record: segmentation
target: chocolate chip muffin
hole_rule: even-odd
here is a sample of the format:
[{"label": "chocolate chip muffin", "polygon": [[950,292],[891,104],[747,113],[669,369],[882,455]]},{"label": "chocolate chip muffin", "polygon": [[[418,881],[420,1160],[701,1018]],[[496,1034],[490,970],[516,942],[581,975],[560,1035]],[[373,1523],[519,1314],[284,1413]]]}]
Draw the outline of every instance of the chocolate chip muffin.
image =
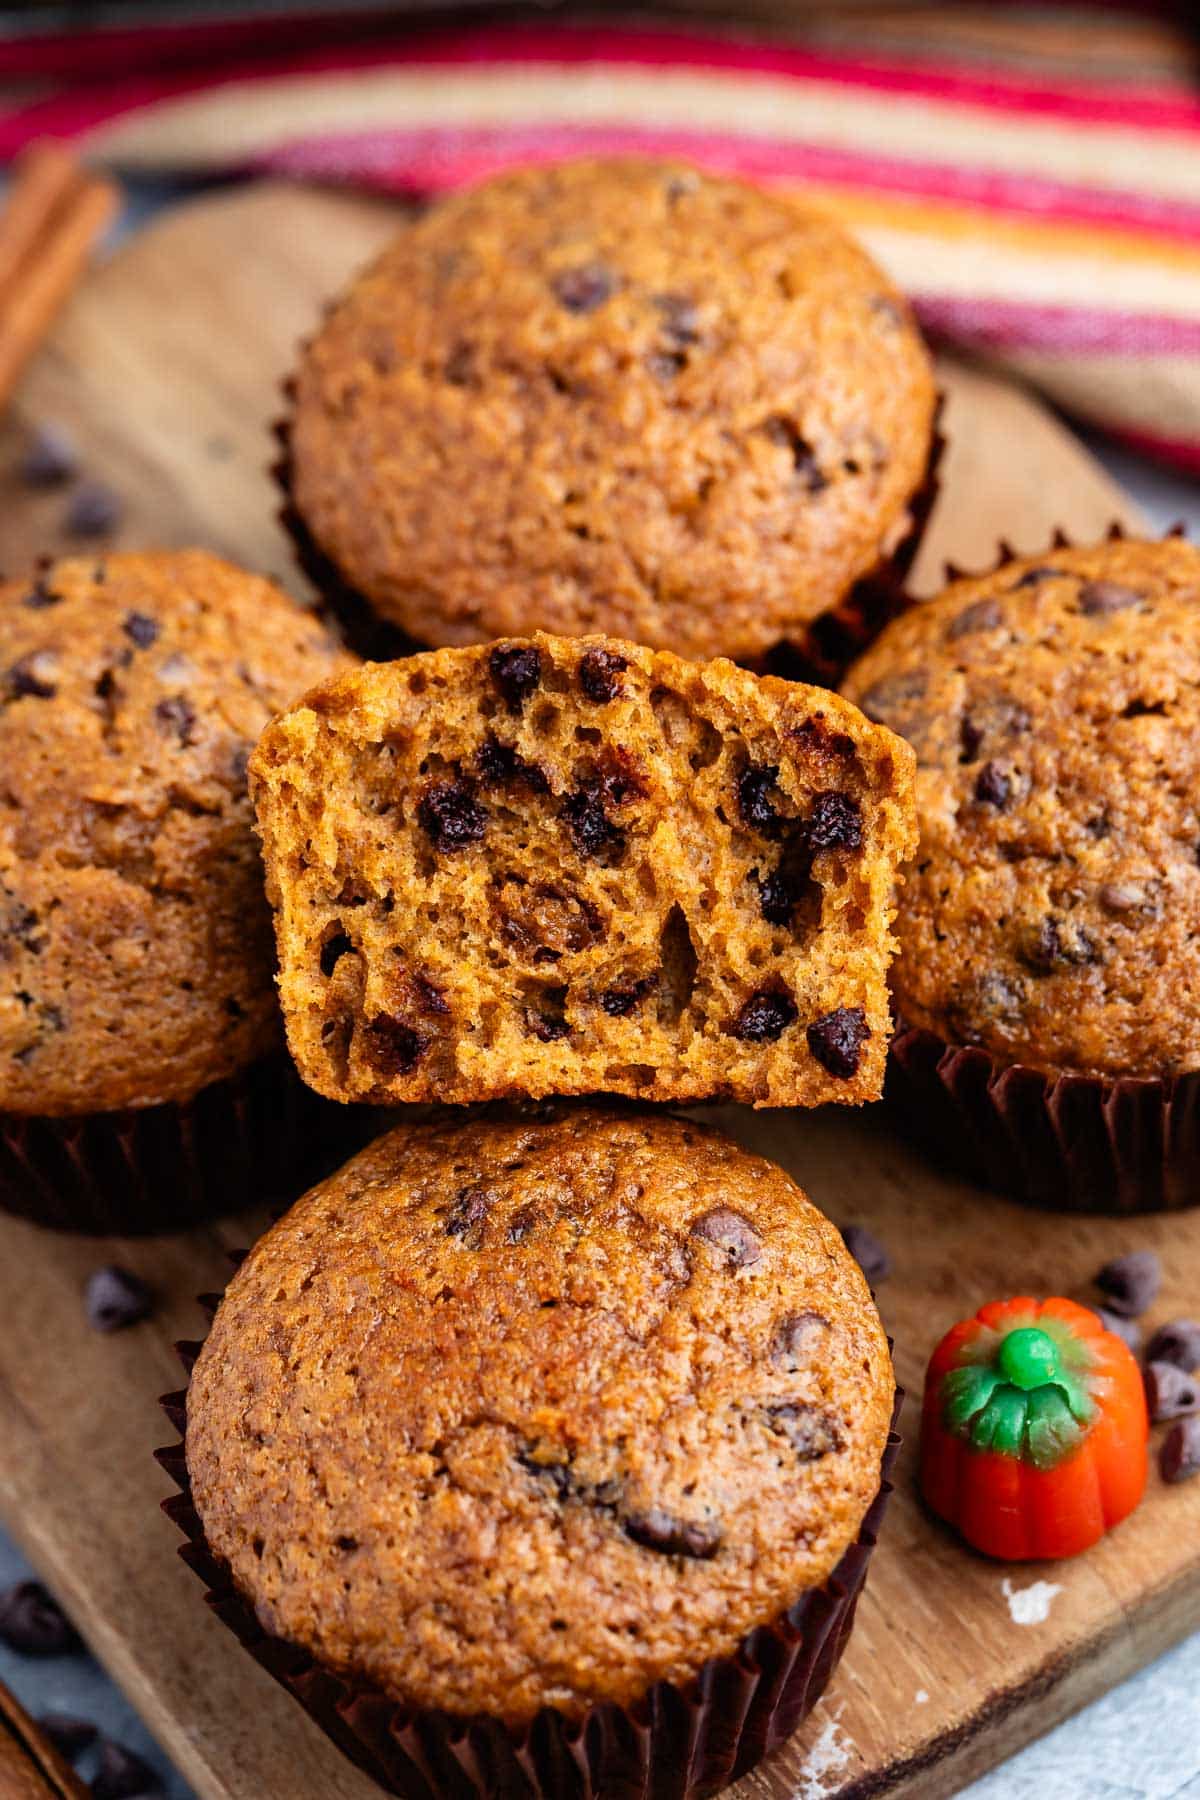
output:
[{"label": "chocolate chip muffin", "polygon": [[[300,689],[350,662],[311,617],[272,585],[201,551],[73,557],[0,587],[0,971],[0,1112],[12,1132],[21,1119],[68,1119],[182,1103],[247,1069],[281,1045],[269,916],[246,788],[248,751],[271,714]],[[13,1187],[29,1182],[29,1170],[16,1170]]]},{"label": "chocolate chip muffin", "polygon": [[[668,1116],[549,1106],[520,1117],[407,1125],[381,1139],[301,1201],[257,1246],[232,1280],[193,1371],[186,1406],[187,1472],[210,1562],[226,1572],[261,1629],[296,1649],[268,1660],[285,1681],[310,1662],[372,1708],[336,1705],[344,1740],[362,1720],[386,1758],[433,1733],[472,1717],[520,1734],[534,1794],[551,1737],[598,1706],[636,1707],[663,1681],[683,1690],[651,1730],[678,1730],[680,1706],[699,1721],[711,1755],[754,1760],[817,1694],[816,1658],[837,1658],[865,1563],[862,1530],[879,1492],[895,1392],[886,1339],[862,1275],[833,1227],[783,1172],[712,1131]],[[743,1672],[783,1648],[789,1675],[755,1684]],[[465,1792],[508,1791],[497,1752]],[[702,1667],[742,1656],[740,1679],[693,1684]],[[672,1795],[690,1786],[669,1762],[644,1791]],[[296,1686],[321,1712],[329,1683],[302,1679]],[[580,1756],[624,1754],[598,1732]],[[821,1595],[820,1630],[805,1601]]]},{"label": "chocolate chip muffin", "polygon": [[304,1077],[330,1099],[456,1101],[606,1091],[662,1100],[726,1097],[767,1105],[869,1100],[879,1095],[889,1028],[886,982],[896,867],[912,845],[911,751],[831,693],[755,676],[723,660],[703,665],[608,638],[563,639],[542,635],[366,666],[311,693],[267,728],[250,768],[277,927],[282,998],[292,1052]]},{"label": "chocolate chip muffin", "polygon": [[519,170],[442,201],[413,222],[337,302],[305,350],[294,384],[286,466],[294,519],[343,582],[420,643],[448,646],[541,629],[561,634],[612,633],[699,659],[721,654],[749,661],[807,630],[899,549],[929,464],[936,402],[930,363],[907,306],[883,274],[827,217],[792,198],[664,163],[612,160]]},{"label": "chocolate chip muffin", "polygon": [[844,690],[872,716],[902,733],[916,747],[921,844],[897,923],[900,948],[892,973],[897,1008],[906,1025],[931,1029],[951,1044],[980,1046],[1001,1063],[1098,1076],[1174,1076],[1200,1065],[1200,841],[1200,552],[1180,539],[1146,542],[1119,539],[1091,548],[1060,547],[1043,557],[1016,560],[979,579],[964,580],[892,624],[853,670]]}]

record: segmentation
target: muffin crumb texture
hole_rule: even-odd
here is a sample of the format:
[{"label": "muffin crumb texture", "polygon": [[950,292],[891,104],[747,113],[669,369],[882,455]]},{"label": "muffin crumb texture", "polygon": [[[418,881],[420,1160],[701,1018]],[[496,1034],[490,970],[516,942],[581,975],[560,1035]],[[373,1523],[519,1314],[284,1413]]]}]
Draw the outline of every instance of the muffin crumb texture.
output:
[{"label": "muffin crumb texture", "polygon": [[1117,539],[1091,548],[1060,547],[955,585],[892,624],[852,671],[844,689],[868,714],[906,736],[916,749],[921,849],[908,876],[892,975],[899,1014],[908,1026],[927,1028],[955,1045],[979,1045],[1002,1062],[1102,1076],[1168,1076],[1200,1067],[1200,949],[1200,552],[1180,538],[1154,542]]},{"label": "muffin crumb texture", "polygon": [[930,363],[907,305],[880,270],[830,219],[786,196],[679,167],[631,159],[519,170],[442,201],[410,225],[335,305],[307,348],[296,377],[290,435],[292,497],[305,526],[348,584],[421,644],[461,644],[540,629],[570,635],[604,632],[696,657],[756,658],[805,628],[890,557],[911,526],[909,503],[926,476],[936,402]]},{"label": "muffin crumb texture", "polygon": [[452,1101],[606,1091],[651,1099],[731,1097],[766,1105],[868,1100],[879,1095],[889,1029],[886,981],[896,866],[911,847],[911,752],[833,694],[750,675],[725,661],[701,666],[615,640],[536,637],[370,665],[313,693],[267,728],[250,769],[277,922],[282,998],[292,1052],[305,1079],[331,1099]]},{"label": "muffin crumb texture", "polygon": [[863,1278],[836,1232],[783,1172],[706,1128],[670,1117],[546,1104],[522,1117],[402,1126],[304,1198],[258,1245],[233,1280],[191,1377],[186,1456],[204,1534],[267,1629],[405,1705],[523,1722],[548,1705],[575,1716],[600,1700],[628,1705],[659,1679],[681,1682],[829,1578],[878,1490],[895,1389],[886,1340]]},{"label": "muffin crumb texture", "polygon": [[199,550],[81,557],[46,565],[28,579],[0,584],[0,926],[0,1110],[47,1117],[179,1101],[248,1064],[280,1043],[269,920],[245,780],[249,751],[272,713],[306,687],[349,662],[311,617],[273,585]]}]

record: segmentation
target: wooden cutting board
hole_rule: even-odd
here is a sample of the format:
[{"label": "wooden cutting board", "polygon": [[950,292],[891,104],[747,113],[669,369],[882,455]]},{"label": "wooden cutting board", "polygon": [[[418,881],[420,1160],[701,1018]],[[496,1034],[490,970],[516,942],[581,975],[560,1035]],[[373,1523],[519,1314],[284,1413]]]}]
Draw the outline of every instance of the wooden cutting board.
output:
[{"label": "wooden cutting board", "polygon": [[[118,1246],[58,1237],[0,1219],[0,1513],[205,1800],[368,1800],[375,1788],[347,1765],[206,1611],[157,1504],[169,1490],[150,1453],[167,1436],[154,1399],[180,1382],[170,1343],[202,1329],[193,1295],[223,1284],[228,1247],[246,1244],[261,1221],[241,1218],[192,1234]],[[0,438],[0,565],[15,572],[41,550],[62,548],[63,494],[30,497],[11,474],[23,421],[52,418],[72,427],[92,472],[127,500],[121,543],[205,543],[279,575],[300,592],[264,473],[279,378],[322,302],[393,227],[396,214],[378,203],[261,187],[190,204],[136,239],[89,282],[24,384],[18,417]],[[800,1735],[736,1790],[743,1800],[827,1800],[883,1794],[938,1800],[1200,1624],[1200,1482],[1168,1490],[1154,1475],[1143,1509],[1090,1555],[1064,1566],[1004,1568],[968,1553],[925,1515],[914,1494],[911,1444],[848,1655],[825,1701]],[[1200,1215],[1134,1224],[1056,1219],[989,1198],[934,1173],[892,1135],[877,1110],[804,1116],[722,1109],[717,1115],[743,1142],[785,1163],[834,1218],[868,1223],[892,1250],[896,1270],[879,1295],[904,1384],[916,1395],[931,1340],[952,1320],[999,1293],[1060,1291],[1087,1299],[1091,1274],[1108,1257],[1138,1245],[1160,1249],[1169,1278],[1154,1319],[1196,1310],[1200,1289]],[[1069,434],[1027,396],[967,367],[945,364],[950,444],[942,502],[918,574],[925,589],[936,583],[942,557],[983,566],[1002,535],[1035,552],[1058,523],[1085,538],[1133,509]],[[115,1257],[151,1280],[161,1301],[152,1322],[108,1340],[88,1332],[79,1296],[89,1270]]]}]

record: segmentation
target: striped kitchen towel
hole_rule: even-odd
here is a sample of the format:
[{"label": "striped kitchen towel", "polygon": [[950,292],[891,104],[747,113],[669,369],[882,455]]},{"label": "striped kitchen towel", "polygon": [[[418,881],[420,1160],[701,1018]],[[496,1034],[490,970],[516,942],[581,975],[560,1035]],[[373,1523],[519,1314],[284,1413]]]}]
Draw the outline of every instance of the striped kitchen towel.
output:
[{"label": "striped kitchen towel", "polygon": [[120,171],[207,173],[242,169],[409,192],[440,191],[516,163],[614,151],[665,154],[806,191],[860,236],[914,299],[929,332],[1024,375],[1069,412],[1200,473],[1200,62],[1186,19],[1145,7],[1030,5],[993,0],[987,6],[801,6],[766,0],[754,25],[657,15],[654,22],[586,22],[565,14],[447,32],[346,12],[98,31],[68,39],[27,36],[0,44],[0,156],[38,135],[66,136]]}]

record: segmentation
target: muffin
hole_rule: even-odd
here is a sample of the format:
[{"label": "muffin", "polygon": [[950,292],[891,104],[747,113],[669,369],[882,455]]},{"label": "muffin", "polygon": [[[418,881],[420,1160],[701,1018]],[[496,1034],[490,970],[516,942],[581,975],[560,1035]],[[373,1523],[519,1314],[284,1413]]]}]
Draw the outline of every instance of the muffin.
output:
[{"label": "muffin", "polygon": [[303,352],[284,435],[289,512],[311,570],[355,593],[420,644],[459,645],[540,629],[564,635],[606,632],[697,658],[759,659],[783,640],[801,640],[865,578],[893,566],[925,505],[936,405],[930,362],[906,304],[881,271],[829,218],[792,198],[664,162],[605,160],[518,170],[441,201],[412,222],[335,304]]},{"label": "muffin", "polygon": [[[898,1017],[917,1036],[902,1041],[903,1064],[935,1100],[939,1131],[951,1101],[992,1174],[1035,1196],[1065,1204],[1154,1205],[1192,1199],[1199,1167],[1190,1104],[1200,1060],[1200,552],[1178,538],[1150,543],[1116,538],[1095,547],[1057,546],[1043,557],[1012,560],[982,578],[963,580],[893,623],[851,672],[844,691],[870,715],[904,734],[916,749],[921,848],[905,887],[892,980]],[[977,1053],[966,1061],[934,1052],[938,1044]]]},{"label": "muffin", "polygon": [[204,1188],[231,1182],[230,1203],[240,1195],[235,1169],[262,1112],[276,1129],[289,1118],[296,1084],[282,1061],[270,925],[246,785],[248,751],[272,713],[299,690],[350,662],[311,617],[274,586],[202,551],[83,556],[48,564],[27,579],[0,584],[0,755],[5,777],[0,810],[0,1200],[48,1221],[118,1229],[146,1222],[162,1201],[172,1221],[201,1208]]},{"label": "muffin", "polygon": [[361,667],[309,694],[267,728],[251,762],[251,781],[277,922],[281,995],[292,1053],[304,1078],[329,1098],[383,1103],[609,1091],[655,1101],[729,1097],[762,1106],[869,1100],[880,1095],[890,1026],[886,985],[896,868],[914,844],[910,749],[829,692],[757,677],[723,660],[703,665],[608,638],[565,639],[541,635]]},{"label": "muffin", "polygon": [[393,1792],[428,1795],[416,1769],[433,1770],[438,1792],[561,1794],[565,1757],[580,1791],[679,1794],[708,1791],[740,1773],[796,1725],[823,1688],[845,1640],[878,1519],[895,1393],[887,1341],[864,1280],[836,1231],[783,1172],[712,1131],[669,1116],[549,1105],[523,1116],[407,1125],[381,1139],[298,1203],[248,1256],[221,1302],[186,1395],[186,1474],[194,1513],[178,1507],[221,1598],[220,1612],[370,1772]]}]

